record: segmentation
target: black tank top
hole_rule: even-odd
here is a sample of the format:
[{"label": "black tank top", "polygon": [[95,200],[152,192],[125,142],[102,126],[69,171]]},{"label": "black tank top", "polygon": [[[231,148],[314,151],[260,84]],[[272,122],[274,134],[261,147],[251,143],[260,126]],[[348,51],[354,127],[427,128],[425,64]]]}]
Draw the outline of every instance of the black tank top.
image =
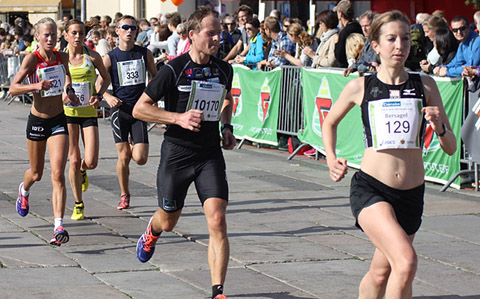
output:
[{"label": "black tank top", "polygon": [[[369,102],[378,100],[394,98],[415,98],[422,99],[422,103],[423,107],[426,107],[426,99],[423,86],[420,75],[409,73],[409,77],[407,81],[399,85],[392,85],[381,82],[378,78],[376,74],[365,76],[364,91],[364,96],[361,105],[361,113],[364,132],[365,147],[372,147],[372,135],[369,117],[369,112],[368,110]],[[422,148],[425,134],[426,122],[424,118],[422,118],[420,133],[420,148]]]},{"label": "black tank top", "polygon": [[[144,91],[146,84],[145,82],[138,84],[126,86],[121,86],[119,70],[118,69],[118,62],[137,60],[143,60],[146,72],[147,66],[147,49],[136,45],[129,51],[121,51],[118,47],[108,53],[111,61],[111,69],[110,73],[113,90],[113,95],[117,97],[123,101],[123,104],[118,108],[130,114],[131,114],[134,106]],[[141,75],[145,77],[145,74]]]}]

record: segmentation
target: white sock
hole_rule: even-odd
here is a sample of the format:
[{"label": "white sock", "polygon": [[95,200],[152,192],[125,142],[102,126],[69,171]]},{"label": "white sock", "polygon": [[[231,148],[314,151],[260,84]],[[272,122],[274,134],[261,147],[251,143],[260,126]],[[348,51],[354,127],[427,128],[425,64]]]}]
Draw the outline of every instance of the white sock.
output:
[{"label": "white sock", "polygon": [[59,226],[63,226],[63,218],[56,218],[54,219],[54,223],[55,227],[53,228],[57,229]]},{"label": "white sock", "polygon": [[24,187],[23,183],[22,182],[21,188],[21,192],[22,196],[26,197],[29,196],[29,191],[25,190]]}]

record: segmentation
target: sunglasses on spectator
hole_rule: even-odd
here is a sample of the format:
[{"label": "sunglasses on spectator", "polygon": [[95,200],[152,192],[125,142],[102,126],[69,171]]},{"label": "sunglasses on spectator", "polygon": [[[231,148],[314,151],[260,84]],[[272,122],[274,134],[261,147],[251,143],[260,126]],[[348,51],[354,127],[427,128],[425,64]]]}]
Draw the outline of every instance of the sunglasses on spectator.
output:
[{"label": "sunglasses on spectator", "polygon": [[249,31],[253,31],[255,29],[252,27],[245,27],[245,29]]},{"label": "sunglasses on spectator", "polygon": [[129,29],[133,31],[136,31],[138,27],[135,25],[129,25],[125,24],[117,27],[120,28],[126,31],[130,30]]},{"label": "sunglasses on spectator", "polygon": [[452,28],[452,30],[455,34],[456,33],[460,31],[462,32],[464,31],[468,28],[467,26],[463,26],[459,28]]},{"label": "sunglasses on spectator", "polygon": [[233,23],[226,23],[224,24],[228,26],[233,25]]}]

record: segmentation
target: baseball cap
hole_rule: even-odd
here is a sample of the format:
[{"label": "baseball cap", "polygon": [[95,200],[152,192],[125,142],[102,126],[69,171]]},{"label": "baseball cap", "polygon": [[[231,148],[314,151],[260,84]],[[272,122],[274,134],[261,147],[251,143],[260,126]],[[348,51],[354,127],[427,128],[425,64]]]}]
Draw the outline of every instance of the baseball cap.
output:
[{"label": "baseball cap", "polygon": [[350,1],[348,0],[341,0],[333,9],[333,11],[337,12],[337,11],[341,12],[345,14],[350,10],[352,9],[352,6]]}]

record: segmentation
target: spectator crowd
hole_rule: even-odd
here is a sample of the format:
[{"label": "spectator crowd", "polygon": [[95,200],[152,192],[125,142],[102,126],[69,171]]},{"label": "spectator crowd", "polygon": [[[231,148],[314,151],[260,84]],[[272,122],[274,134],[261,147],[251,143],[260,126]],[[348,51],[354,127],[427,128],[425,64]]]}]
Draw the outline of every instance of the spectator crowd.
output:
[{"label": "spectator crowd", "polygon": [[[287,17],[274,10],[263,20],[259,20],[250,7],[242,4],[234,14],[227,14],[220,19],[222,27],[219,50],[216,56],[230,63],[243,64],[255,70],[266,70],[282,65],[292,65],[316,68],[323,67],[337,67],[344,68],[344,76],[356,71],[361,74],[369,72],[376,72],[380,62],[370,43],[369,36],[370,27],[377,13],[370,11],[365,11],[355,18],[352,3],[348,0],[342,0],[331,10],[326,10],[317,14],[313,26],[303,24],[300,19]],[[411,24],[411,51],[405,67],[411,71],[420,71],[430,74],[453,77],[462,75],[472,78],[476,75],[480,59],[480,39],[477,39],[480,19],[480,10],[475,13],[471,25],[466,16],[456,16],[451,20],[446,19],[442,11],[436,11],[431,13],[417,13],[415,24]],[[159,14],[149,19],[139,19],[135,44],[148,48],[153,54],[157,63],[163,64],[188,51],[190,47],[185,21],[180,14],[176,13]],[[18,17],[12,25],[4,22],[0,24],[0,45],[3,55],[7,56],[30,53],[36,46],[34,26],[24,19]],[[85,23],[87,34],[85,44],[103,56],[118,46],[115,24],[123,14],[117,12],[113,19],[109,16],[93,16]],[[64,36],[65,24],[72,16],[65,16],[57,22],[58,32],[57,50],[63,50],[68,46]]]}]

